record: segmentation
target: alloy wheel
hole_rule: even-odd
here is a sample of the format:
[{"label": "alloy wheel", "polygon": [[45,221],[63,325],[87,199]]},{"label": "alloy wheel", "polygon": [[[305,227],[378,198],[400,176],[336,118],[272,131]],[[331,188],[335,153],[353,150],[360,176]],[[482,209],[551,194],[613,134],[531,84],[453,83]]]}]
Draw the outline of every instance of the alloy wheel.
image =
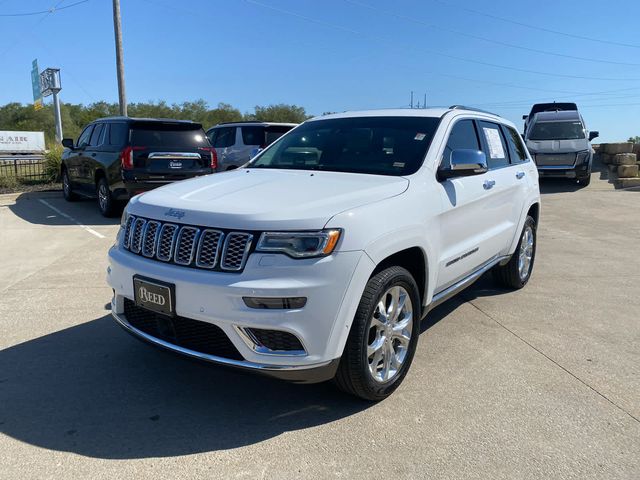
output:
[{"label": "alloy wheel", "polygon": [[524,230],[521,238],[518,262],[518,272],[521,280],[525,280],[529,274],[533,257],[534,238],[533,229],[528,224]]},{"label": "alloy wheel", "polygon": [[369,334],[367,348],[367,357],[370,375],[377,382],[381,383],[390,381],[399,373],[409,350],[413,326],[413,308],[410,296],[406,289],[397,285],[388,289],[381,297],[377,304],[370,322]]}]

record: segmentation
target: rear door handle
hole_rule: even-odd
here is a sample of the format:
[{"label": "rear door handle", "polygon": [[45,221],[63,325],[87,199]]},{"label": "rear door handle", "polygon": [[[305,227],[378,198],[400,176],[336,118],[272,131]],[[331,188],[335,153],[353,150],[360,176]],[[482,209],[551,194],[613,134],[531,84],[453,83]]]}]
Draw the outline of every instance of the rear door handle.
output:
[{"label": "rear door handle", "polygon": [[524,171],[520,171],[516,173],[516,177],[517,179],[521,179],[525,176],[525,172]]},{"label": "rear door handle", "polygon": [[495,185],[495,180],[486,180],[483,184],[484,189],[487,190],[488,190],[494,187]]}]

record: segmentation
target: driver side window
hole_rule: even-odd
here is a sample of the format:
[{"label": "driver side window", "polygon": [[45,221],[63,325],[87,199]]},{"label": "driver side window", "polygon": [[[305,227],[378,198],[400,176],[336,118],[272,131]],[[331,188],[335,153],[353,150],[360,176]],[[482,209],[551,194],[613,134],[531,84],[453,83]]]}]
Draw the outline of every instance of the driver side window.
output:
[{"label": "driver side window", "polygon": [[445,165],[445,166],[450,164],[452,150],[461,149],[481,150],[474,122],[473,120],[468,119],[459,121],[453,126],[443,153],[441,164]]},{"label": "driver side window", "polygon": [[94,127],[94,125],[89,125],[81,134],[77,142],[76,148],[84,148],[89,144],[89,140]]}]

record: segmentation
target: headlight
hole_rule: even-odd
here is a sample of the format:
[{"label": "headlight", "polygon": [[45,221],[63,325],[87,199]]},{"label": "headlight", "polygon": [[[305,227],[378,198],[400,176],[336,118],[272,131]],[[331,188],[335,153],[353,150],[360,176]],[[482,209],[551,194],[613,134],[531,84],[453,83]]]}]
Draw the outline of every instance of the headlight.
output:
[{"label": "headlight", "polygon": [[261,235],[255,251],[264,252],[276,252],[283,253],[295,258],[305,258],[321,256],[325,256],[332,253],[341,235],[341,229],[332,229],[315,232],[265,232]]},{"label": "headlight", "polygon": [[120,227],[123,228],[124,228],[128,219],[129,215],[127,211],[126,207],[125,207],[122,214],[121,219]]}]

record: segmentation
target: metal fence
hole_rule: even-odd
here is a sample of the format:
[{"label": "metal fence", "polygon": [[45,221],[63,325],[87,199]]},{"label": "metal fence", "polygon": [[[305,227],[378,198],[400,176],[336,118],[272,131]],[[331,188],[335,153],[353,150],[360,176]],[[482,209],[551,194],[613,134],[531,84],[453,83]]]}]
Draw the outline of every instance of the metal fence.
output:
[{"label": "metal fence", "polygon": [[17,179],[31,181],[45,181],[49,179],[45,168],[45,158],[41,155],[21,155],[19,156],[0,156],[0,177],[13,177]]}]

